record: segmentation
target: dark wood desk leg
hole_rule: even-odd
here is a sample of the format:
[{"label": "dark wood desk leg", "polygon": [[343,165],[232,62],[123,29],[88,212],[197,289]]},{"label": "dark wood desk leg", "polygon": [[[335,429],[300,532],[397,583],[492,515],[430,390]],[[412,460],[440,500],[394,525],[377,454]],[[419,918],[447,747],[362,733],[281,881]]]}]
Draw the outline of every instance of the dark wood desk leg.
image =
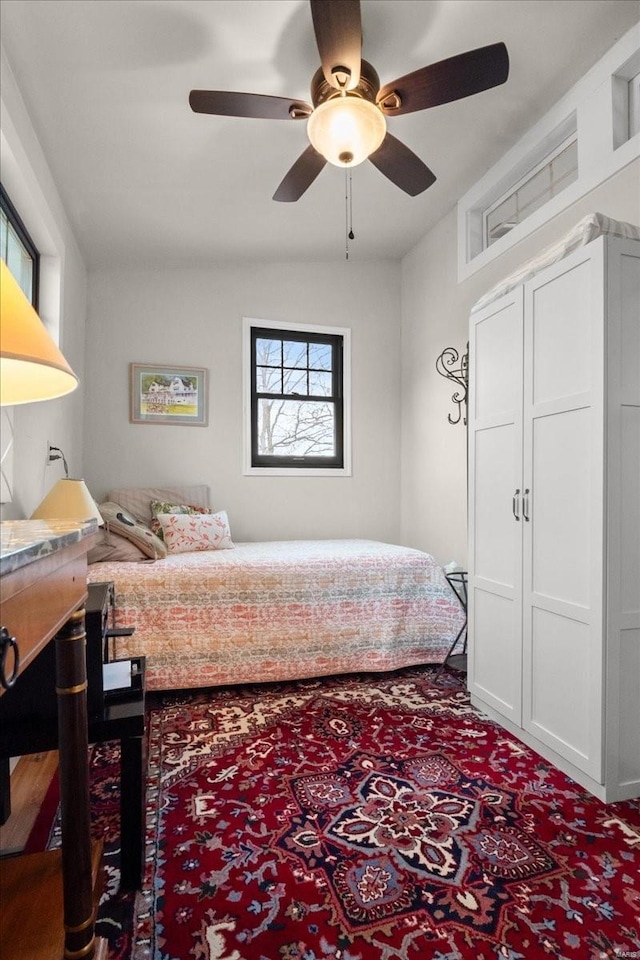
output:
[{"label": "dark wood desk leg", "polygon": [[140,889],[142,884],[144,856],[144,827],[145,817],[144,736],[121,739],[121,794],[120,803],[121,825],[121,889]]},{"label": "dark wood desk leg", "polygon": [[62,858],[65,947],[64,957],[91,960],[95,955],[91,857],[88,748],[85,612],[81,610],[74,613],[56,637],[56,689],[58,697],[59,773],[62,828]]},{"label": "dark wood desk leg", "polygon": [[0,825],[4,825],[8,819],[11,813],[11,799],[10,776],[10,757],[2,757],[0,760]]}]

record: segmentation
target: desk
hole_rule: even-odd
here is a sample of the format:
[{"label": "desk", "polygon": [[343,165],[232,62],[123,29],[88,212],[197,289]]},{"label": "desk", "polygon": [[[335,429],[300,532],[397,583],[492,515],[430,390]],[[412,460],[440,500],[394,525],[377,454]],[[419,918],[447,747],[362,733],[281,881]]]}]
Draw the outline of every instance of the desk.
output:
[{"label": "desk", "polygon": [[[113,582],[89,584],[85,610],[88,718],[88,743],[117,739],[121,742],[120,788],[121,808],[121,887],[135,889],[141,886],[144,855],[145,719],[145,657],[124,661],[131,669],[128,687],[115,691],[104,691],[103,656],[108,638],[108,620],[113,594]],[[56,669],[54,644],[49,644],[21,674],[19,682],[0,698],[0,802],[0,823],[10,814],[10,790],[9,757],[58,749],[57,700],[51,681]]]},{"label": "desk", "polygon": [[[59,960],[63,957],[106,958],[107,942],[94,938],[94,889],[98,884],[100,849],[90,845],[85,637],[83,604],[86,597],[87,552],[93,543],[96,523],[15,521],[0,523],[0,596],[2,624],[18,643],[20,658],[16,684],[20,684],[20,674],[55,636],[58,707],[59,770],[62,819],[62,851],[7,859],[0,863],[0,953],[4,959]],[[58,911],[62,891],[62,918]],[[38,897],[33,896],[33,889],[40,889]]]}]

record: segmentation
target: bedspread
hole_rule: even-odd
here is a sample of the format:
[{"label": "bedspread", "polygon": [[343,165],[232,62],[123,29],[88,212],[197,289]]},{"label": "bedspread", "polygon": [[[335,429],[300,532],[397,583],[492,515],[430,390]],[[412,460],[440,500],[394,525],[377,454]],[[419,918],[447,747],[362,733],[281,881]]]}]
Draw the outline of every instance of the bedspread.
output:
[{"label": "bedspread", "polygon": [[440,566],[428,554],[409,548],[366,540],[241,542],[234,549],[180,554],[152,563],[103,563],[90,566],[89,581],[114,581],[116,590],[116,625],[135,627],[133,636],[117,640],[117,657],[146,656],[148,689],[173,689],[252,682],[297,679],[357,671],[384,671],[422,663],[442,661],[465,618]]}]

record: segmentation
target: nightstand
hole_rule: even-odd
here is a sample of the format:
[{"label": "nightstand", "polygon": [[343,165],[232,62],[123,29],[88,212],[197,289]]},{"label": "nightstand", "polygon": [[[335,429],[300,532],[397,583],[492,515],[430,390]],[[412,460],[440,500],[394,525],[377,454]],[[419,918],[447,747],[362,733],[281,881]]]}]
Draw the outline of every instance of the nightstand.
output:
[{"label": "nightstand", "polygon": [[140,889],[142,880],[144,857],[146,762],[145,711],[145,657],[139,657],[115,663],[131,663],[130,687],[112,691],[105,690],[102,716],[89,718],[89,742],[99,742],[118,739],[121,745],[120,809],[121,827],[121,889]]},{"label": "nightstand", "polygon": [[[456,571],[445,574],[447,581],[459,602],[464,612],[464,622],[438,670],[437,675],[441,673],[446,665],[466,672],[467,666],[467,589],[468,576],[467,571]],[[464,634],[464,639],[461,653],[454,656],[453,652]]]}]

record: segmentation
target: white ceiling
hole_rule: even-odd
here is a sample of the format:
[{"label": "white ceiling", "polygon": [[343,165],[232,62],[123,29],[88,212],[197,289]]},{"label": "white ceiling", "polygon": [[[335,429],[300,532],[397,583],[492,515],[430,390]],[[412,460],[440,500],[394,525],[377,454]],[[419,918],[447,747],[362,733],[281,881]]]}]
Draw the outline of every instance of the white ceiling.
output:
[{"label": "white ceiling", "polygon": [[[328,165],[298,203],[275,203],[271,198],[283,176],[308,143],[304,123],[198,116],[187,106],[190,88],[225,89],[309,99],[309,82],[319,63],[308,0],[1,0],[3,45],[87,264],[162,260],[335,259],[344,258],[345,215],[344,172]],[[434,61],[502,39],[510,52],[511,70],[507,84],[469,99],[390,120],[389,129],[425,161],[439,179],[419,197],[409,198],[367,162],[353,170],[353,259],[400,258],[455,204],[458,198],[640,18],[640,3],[631,0],[362,0],[363,56],[376,67],[382,84]]]}]

